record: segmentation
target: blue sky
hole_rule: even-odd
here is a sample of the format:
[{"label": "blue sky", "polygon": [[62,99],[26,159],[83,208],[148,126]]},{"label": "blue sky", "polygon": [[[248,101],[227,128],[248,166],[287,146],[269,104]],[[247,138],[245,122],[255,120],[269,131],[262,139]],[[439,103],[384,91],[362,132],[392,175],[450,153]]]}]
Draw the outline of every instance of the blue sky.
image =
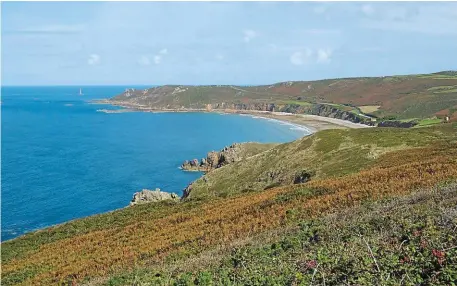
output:
[{"label": "blue sky", "polygon": [[292,80],[311,80],[327,78],[420,73],[457,69],[457,2],[418,2],[414,3],[396,2],[170,2],[2,2],[2,85],[15,85],[152,84],[264,84]]}]

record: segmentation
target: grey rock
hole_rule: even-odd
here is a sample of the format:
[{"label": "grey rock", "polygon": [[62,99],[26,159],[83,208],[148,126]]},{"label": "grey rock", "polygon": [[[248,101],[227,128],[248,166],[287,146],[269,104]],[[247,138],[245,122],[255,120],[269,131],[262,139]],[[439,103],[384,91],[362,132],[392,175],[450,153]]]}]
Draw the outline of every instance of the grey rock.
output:
[{"label": "grey rock", "polygon": [[216,168],[219,164],[219,154],[218,152],[212,151],[207,154],[207,162],[210,168]]},{"label": "grey rock", "polygon": [[151,190],[143,189],[142,191],[134,193],[133,197],[130,203],[130,206],[147,203],[163,201],[164,200],[179,200],[179,196],[177,194],[173,193],[162,192],[159,188],[155,188],[157,189],[153,191]]}]

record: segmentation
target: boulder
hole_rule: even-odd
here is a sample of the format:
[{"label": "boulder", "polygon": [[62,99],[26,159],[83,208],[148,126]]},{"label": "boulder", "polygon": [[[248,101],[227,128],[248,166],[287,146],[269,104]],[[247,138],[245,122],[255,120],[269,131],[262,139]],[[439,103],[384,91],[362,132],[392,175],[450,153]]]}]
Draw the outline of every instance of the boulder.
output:
[{"label": "boulder", "polygon": [[219,153],[214,151],[207,153],[207,164],[208,164],[210,168],[216,168],[219,164]]},{"label": "boulder", "polygon": [[207,153],[207,157],[203,158],[199,161],[196,159],[189,161],[186,160],[181,166],[181,169],[188,171],[197,171],[208,172],[212,170],[216,169],[228,164],[239,161],[243,159],[242,154],[243,149],[243,145],[239,143],[235,143],[225,147],[219,152],[213,151]]},{"label": "boulder", "polygon": [[181,166],[181,169],[186,169],[190,167],[190,162],[187,160],[185,161],[184,162]]},{"label": "boulder", "polygon": [[190,166],[195,167],[196,167],[200,164],[199,163],[197,159],[192,159],[194,160],[190,161]]},{"label": "boulder", "polygon": [[130,203],[130,206],[147,203],[163,201],[164,200],[179,200],[179,196],[177,194],[173,193],[162,192],[159,188],[155,188],[157,189],[153,191],[151,190],[143,189],[142,191],[134,193],[133,197]]}]

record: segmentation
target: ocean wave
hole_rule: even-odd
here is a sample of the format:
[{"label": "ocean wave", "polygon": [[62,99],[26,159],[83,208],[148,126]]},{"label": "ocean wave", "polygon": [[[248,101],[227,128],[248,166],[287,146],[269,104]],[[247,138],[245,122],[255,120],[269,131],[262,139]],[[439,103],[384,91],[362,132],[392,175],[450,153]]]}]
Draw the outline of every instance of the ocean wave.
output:
[{"label": "ocean wave", "polygon": [[111,114],[109,113],[120,113],[133,112],[133,110],[127,109],[100,109],[96,110],[98,112],[107,113]]}]

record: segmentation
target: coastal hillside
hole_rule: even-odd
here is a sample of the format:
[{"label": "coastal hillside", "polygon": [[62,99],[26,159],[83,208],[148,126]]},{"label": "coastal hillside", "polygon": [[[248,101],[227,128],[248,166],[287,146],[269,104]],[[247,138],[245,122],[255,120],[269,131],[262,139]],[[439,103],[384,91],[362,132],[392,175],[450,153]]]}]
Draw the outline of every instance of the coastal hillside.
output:
[{"label": "coastal hillside", "polygon": [[188,109],[207,110],[238,110],[271,111],[305,114],[310,114],[343,119],[359,123],[371,124],[377,117],[380,122],[387,119],[408,120],[417,120],[450,117],[451,120],[457,120],[457,72],[452,71],[427,74],[375,77],[330,79],[314,81],[291,81],[262,86],[234,86],[230,85],[196,86],[168,85],[155,87],[143,90],[129,89],[109,101],[113,103],[131,107],[142,108],[184,110]]},{"label": "coastal hillside", "polygon": [[449,125],[426,128],[398,129],[387,128],[353,129],[334,129],[321,131],[289,143],[279,145],[259,154],[212,171],[208,173],[188,186],[184,192],[185,199],[215,197],[225,197],[246,192],[264,190],[280,186],[305,183],[309,180],[332,177],[338,177],[368,168],[375,164],[383,154],[425,146],[432,144],[442,144],[456,139],[457,130],[454,125]]},{"label": "coastal hillside", "polygon": [[[170,200],[133,206],[107,213],[76,220],[25,235],[2,244],[2,285],[307,285],[311,283],[331,285],[401,285],[451,285],[456,279],[457,245],[455,204],[457,200],[457,123],[413,129],[382,128],[368,128],[357,130],[330,130],[318,132],[311,137],[280,145],[240,161],[231,163],[209,172],[204,176],[215,182],[210,188],[192,189],[186,199],[179,201]],[[236,167],[250,177],[249,168],[264,171],[286,170],[287,160],[311,174],[299,183],[287,182],[265,188],[244,189],[240,186],[246,183]],[[279,161],[271,161],[269,153],[273,152]],[[294,161],[316,161],[299,165]],[[216,184],[223,176],[227,181]]]},{"label": "coastal hillside", "polygon": [[1,63],[0,248],[0,286],[457,286],[457,0],[453,3],[326,1],[274,1],[98,1],[90,4],[82,1],[5,1],[1,4]]}]

